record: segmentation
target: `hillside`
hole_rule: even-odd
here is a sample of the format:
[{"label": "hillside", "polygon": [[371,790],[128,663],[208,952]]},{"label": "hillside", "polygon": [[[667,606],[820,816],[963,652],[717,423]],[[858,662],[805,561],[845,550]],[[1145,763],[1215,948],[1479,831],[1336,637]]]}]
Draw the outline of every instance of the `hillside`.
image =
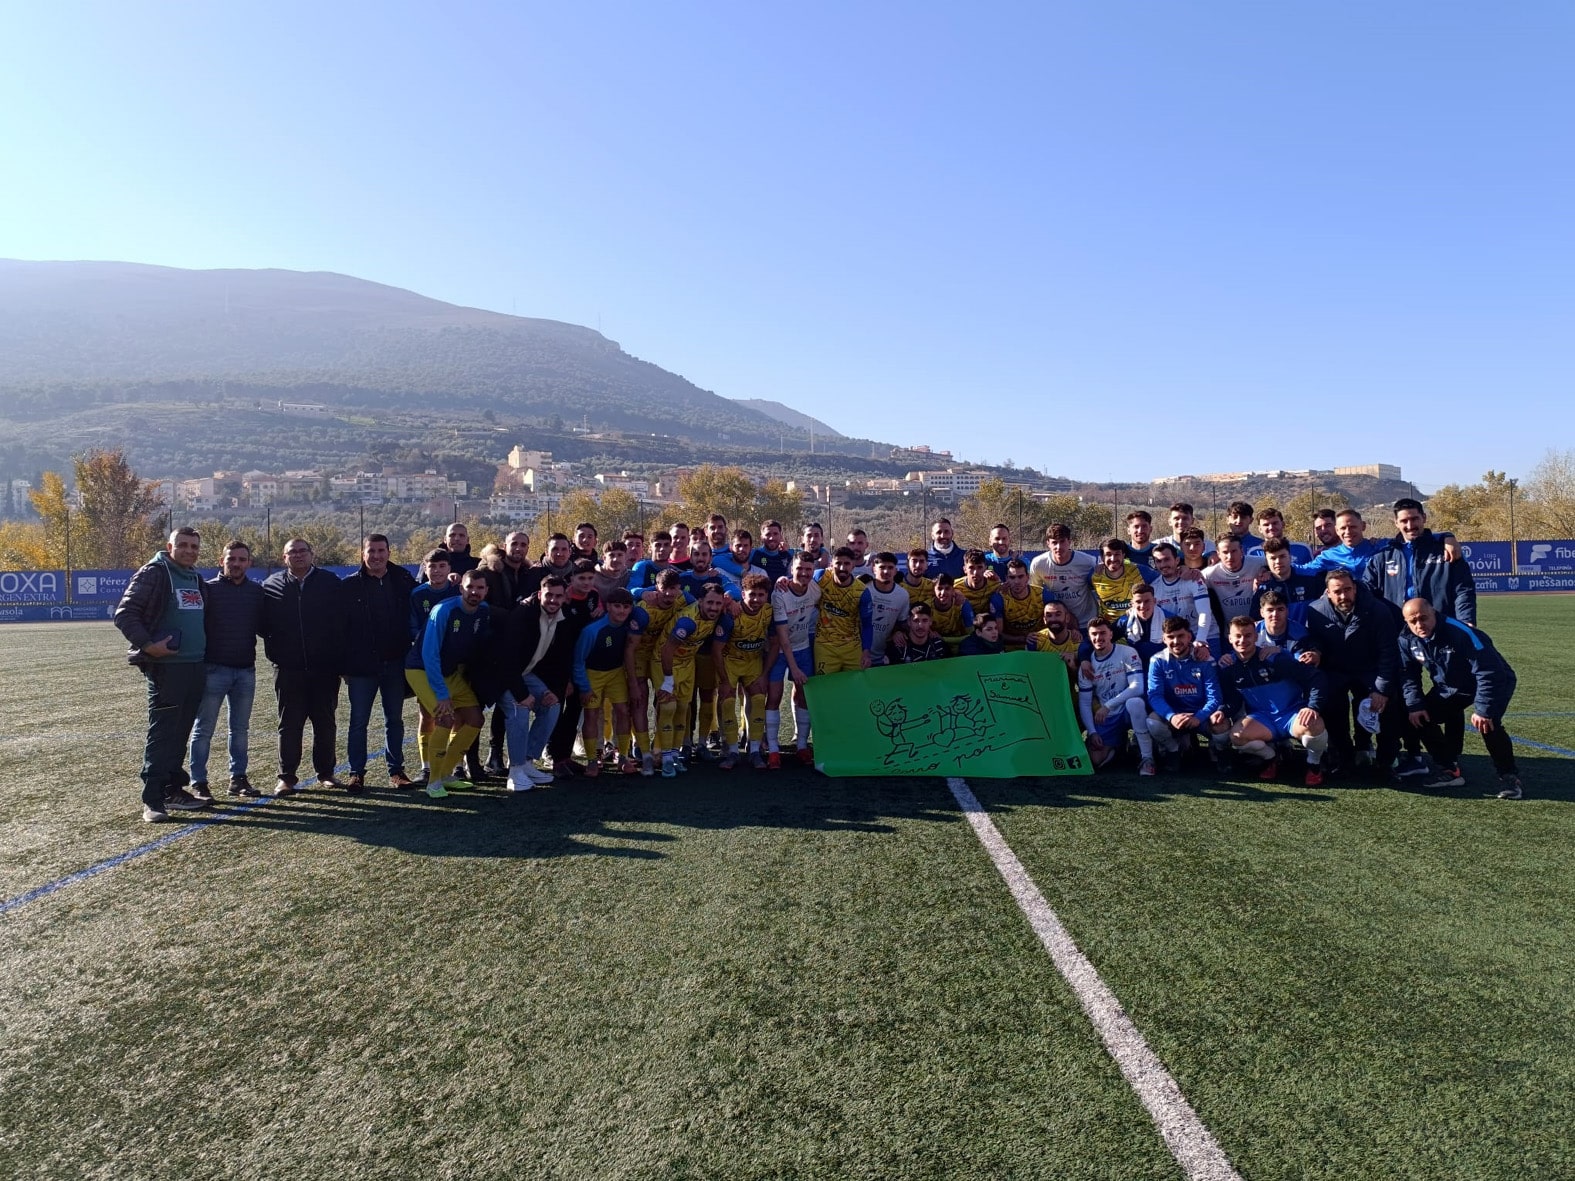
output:
[{"label": "hillside", "polygon": [[342,275],[274,270],[190,270],[124,263],[0,261],[0,413],[15,421],[57,419],[117,405],[230,403],[262,407],[286,400],[390,414],[447,405],[463,416],[489,411],[506,422],[588,421],[591,428],[666,434],[746,445],[777,445],[807,432],[623,352],[616,343],[587,328],[555,321],[517,317],[444,303],[415,293]]},{"label": "hillside", "polygon": [[819,420],[778,402],[764,399],[734,399],[737,403],[755,410],[777,421],[801,431],[813,432],[817,443],[822,440],[829,442],[845,438],[842,434]]}]

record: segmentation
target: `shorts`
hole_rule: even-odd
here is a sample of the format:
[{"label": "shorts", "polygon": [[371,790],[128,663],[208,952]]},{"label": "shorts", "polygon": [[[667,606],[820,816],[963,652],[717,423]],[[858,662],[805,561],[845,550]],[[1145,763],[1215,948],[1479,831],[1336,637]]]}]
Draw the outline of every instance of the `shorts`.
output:
[{"label": "shorts", "polygon": [[829,675],[847,671],[860,671],[863,666],[862,658],[863,650],[857,641],[850,642],[827,643],[817,640],[814,646],[814,676]]},{"label": "shorts", "polygon": [[1131,718],[1124,704],[1109,711],[1103,723],[1098,724],[1092,732],[1107,746],[1119,746],[1125,735],[1131,728]]},{"label": "shorts", "polygon": [[[445,677],[444,682],[448,692],[448,699],[455,708],[479,707],[480,703],[465,676],[464,666],[460,666],[455,672]],[[429,714],[435,714],[438,704],[437,698],[431,687],[425,669],[406,669],[406,680],[423,708]]]},{"label": "shorts", "polygon": [[725,657],[725,666],[729,680],[737,687],[747,686],[761,677],[763,669],[763,652],[750,652]]},{"label": "shorts", "polygon": [[1299,710],[1284,714],[1278,712],[1265,710],[1255,710],[1249,712],[1245,717],[1260,724],[1271,732],[1274,741],[1281,742],[1291,738],[1291,727],[1295,720]]},{"label": "shorts", "polygon": [[587,675],[590,685],[590,692],[585,696],[584,709],[599,709],[609,705],[620,705],[627,704],[629,699],[627,671],[622,666],[609,670],[587,669]]},{"label": "shorts", "polygon": [[[787,654],[779,653],[769,672],[769,681],[775,683],[781,682],[787,679]],[[794,650],[793,658],[800,671],[812,675],[814,671],[812,656],[812,649]]]}]

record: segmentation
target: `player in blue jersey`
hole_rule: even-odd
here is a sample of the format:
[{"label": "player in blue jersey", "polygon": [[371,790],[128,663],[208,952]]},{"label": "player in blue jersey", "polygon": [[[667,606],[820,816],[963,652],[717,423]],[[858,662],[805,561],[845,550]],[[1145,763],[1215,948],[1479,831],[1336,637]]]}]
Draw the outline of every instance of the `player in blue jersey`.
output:
[{"label": "player in blue jersey", "polygon": [[631,592],[652,587],[656,584],[657,575],[664,570],[669,568],[673,550],[673,540],[671,534],[665,531],[658,531],[651,537],[651,556],[635,561],[631,568],[628,584]]},{"label": "player in blue jersey", "polygon": [[1297,564],[1295,568],[1298,574],[1322,574],[1334,569],[1346,569],[1359,579],[1364,577],[1367,565],[1373,555],[1385,548],[1386,543],[1367,538],[1365,534],[1366,523],[1358,510],[1347,508],[1335,514],[1335,528],[1339,543],[1321,550],[1307,562]]},{"label": "player in blue jersey", "polygon": [[761,529],[761,544],[752,551],[750,564],[762,569],[775,584],[777,580],[788,577],[795,550],[786,545],[783,528],[780,522],[773,519],[763,522]]},{"label": "player in blue jersey", "polygon": [[574,651],[571,677],[584,702],[582,737],[588,760],[584,774],[594,778],[599,772],[602,761],[594,755],[602,745],[604,711],[611,709],[614,748],[624,773],[635,773],[641,768],[631,746],[630,687],[625,661],[629,620],[633,610],[633,599],[627,589],[613,588],[604,598],[605,614],[594,620],[581,632]]},{"label": "player in blue jersey", "polygon": [[1223,698],[1213,662],[1194,656],[1194,636],[1189,620],[1176,615],[1163,621],[1164,649],[1148,665],[1147,679],[1148,729],[1169,773],[1179,772],[1184,742],[1189,745],[1196,736],[1227,733],[1230,724],[1223,708]]},{"label": "player in blue jersey", "polygon": [[434,720],[428,794],[439,799],[460,782],[452,775],[482,725],[482,707],[467,677],[467,665],[482,653],[482,647],[488,640],[487,582],[481,570],[472,568],[463,575],[458,596],[445,598],[433,608],[420,636],[405,659],[406,679],[426,716]]},{"label": "player in blue jersey", "polygon": [[1006,581],[1008,564],[1015,558],[1021,557],[1012,547],[1011,529],[1005,524],[999,522],[992,526],[990,533],[989,546],[985,551],[985,562],[993,574],[1002,582]]},{"label": "player in blue jersey", "polygon": [[1138,509],[1128,513],[1125,519],[1125,523],[1128,536],[1124,544],[1126,557],[1138,565],[1151,566],[1152,551],[1156,542],[1152,535],[1153,525],[1152,515],[1145,510]]},{"label": "player in blue jersey", "polygon": [[1270,781],[1278,777],[1279,761],[1278,745],[1292,738],[1300,741],[1307,753],[1306,786],[1322,784],[1321,760],[1330,740],[1322,717],[1323,680],[1317,669],[1282,651],[1272,652],[1258,648],[1255,621],[1245,616],[1231,620],[1228,636],[1232,651],[1222,656],[1216,666],[1228,715],[1237,719],[1227,735],[1231,749],[1265,761],[1259,778]]},{"label": "player in blue jersey", "polygon": [[1285,598],[1293,620],[1302,620],[1310,603],[1320,597],[1323,591],[1323,576],[1296,574],[1290,551],[1290,543],[1283,538],[1272,538],[1265,541],[1263,559],[1267,567],[1258,580],[1252,617],[1257,618],[1261,613],[1260,603],[1263,595],[1272,590],[1277,591]]},{"label": "player in blue jersey", "polygon": [[1246,547],[1247,556],[1266,556],[1268,542],[1277,539],[1286,540],[1293,563],[1306,563],[1311,561],[1312,556],[1310,548],[1304,543],[1293,541],[1286,537],[1286,530],[1283,515],[1279,509],[1271,507],[1259,511],[1258,522],[1263,538],[1262,545]]},{"label": "player in blue jersey", "polygon": [[1302,659],[1303,663],[1318,664],[1318,648],[1309,635],[1304,615],[1293,620],[1283,593],[1271,590],[1265,592],[1259,601],[1261,617],[1256,629],[1258,642],[1261,647],[1276,647]]},{"label": "player in blue jersey", "polygon": [[[1149,583],[1139,583],[1133,588],[1131,608],[1114,622],[1114,631],[1117,639],[1135,650],[1143,661],[1146,670],[1154,656],[1164,649],[1163,626],[1166,618],[1157,608],[1154,589]],[[1080,653],[1082,659],[1087,659],[1087,651]]]}]

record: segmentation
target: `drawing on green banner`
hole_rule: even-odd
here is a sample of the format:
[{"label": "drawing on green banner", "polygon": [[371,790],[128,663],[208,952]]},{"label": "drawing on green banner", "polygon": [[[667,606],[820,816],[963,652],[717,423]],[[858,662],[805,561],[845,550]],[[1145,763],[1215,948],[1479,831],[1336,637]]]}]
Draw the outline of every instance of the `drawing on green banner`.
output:
[{"label": "drawing on green banner", "polygon": [[[904,698],[871,701],[869,708],[877,728],[890,745],[881,761],[892,768],[918,761],[951,758],[960,765],[968,759],[1025,742],[1050,740],[1050,732],[1029,678],[1023,675],[978,673],[979,696],[961,694],[911,715]],[[1055,759],[1057,769],[1080,767],[1081,759],[1074,755],[1069,760]]]}]

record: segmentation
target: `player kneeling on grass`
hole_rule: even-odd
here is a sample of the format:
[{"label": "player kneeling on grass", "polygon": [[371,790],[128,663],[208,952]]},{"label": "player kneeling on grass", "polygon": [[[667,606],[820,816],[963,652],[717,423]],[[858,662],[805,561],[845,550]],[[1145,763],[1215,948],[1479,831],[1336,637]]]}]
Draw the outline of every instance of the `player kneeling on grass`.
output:
[{"label": "player kneeling on grass", "polygon": [[484,712],[467,678],[465,666],[488,635],[488,610],[484,602],[488,588],[483,572],[474,568],[462,576],[459,597],[447,598],[434,607],[423,630],[406,659],[406,679],[424,710],[434,721],[428,794],[436,799],[448,795],[448,789],[465,785],[452,774],[480,730]]},{"label": "player kneeling on grass", "polygon": [[1080,667],[1078,682],[1080,707],[1092,765],[1096,770],[1110,763],[1115,757],[1129,728],[1135,734],[1142,760],[1139,774],[1149,776],[1155,775],[1152,741],[1148,728],[1143,663],[1137,652],[1124,644],[1115,644],[1111,622],[1101,616],[1087,623],[1085,631],[1092,650]]},{"label": "player kneeling on grass", "polygon": [[1240,615],[1230,622],[1228,638],[1232,651],[1220,657],[1217,670],[1228,714],[1239,719],[1227,735],[1231,749],[1265,761],[1259,778],[1267,781],[1277,778],[1279,765],[1277,744],[1297,739],[1307,752],[1306,786],[1321,786],[1323,779],[1319,764],[1330,742],[1321,711],[1324,688],[1323,679],[1316,667],[1303,663],[1284,651],[1259,648],[1254,620]]},{"label": "player kneeling on grass", "polygon": [[[771,583],[768,576],[758,570],[745,575],[741,583],[741,609],[732,618],[725,641],[712,643],[712,657],[716,665],[720,723],[723,743],[720,770],[731,770],[737,765],[737,750],[748,750],[753,768],[762,770],[767,765],[762,751],[769,684],[766,671],[776,658],[776,638],[770,599]],[[742,693],[746,704],[747,732],[739,725],[738,700]]]},{"label": "player kneeling on grass", "polygon": [[[1421,737],[1438,771],[1422,785],[1429,788],[1461,786],[1465,782],[1458,765],[1468,709],[1470,726],[1480,734],[1497,771],[1501,799],[1521,799],[1523,794],[1510,739],[1501,722],[1517,683],[1516,675],[1485,633],[1453,619],[1440,617],[1426,599],[1412,598],[1402,608],[1406,630],[1399,635],[1403,691],[1411,724],[1421,729]],[[1426,669],[1433,686],[1423,695],[1421,670]]]},{"label": "player kneeling on grass", "polygon": [[1147,677],[1148,729],[1158,751],[1162,753],[1166,771],[1174,773],[1180,770],[1183,743],[1190,744],[1194,735],[1224,734],[1229,730],[1229,721],[1223,710],[1223,699],[1213,662],[1195,657],[1193,629],[1187,619],[1174,616],[1165,620],[1162,629],[1165,648],[1149,663]]}]

